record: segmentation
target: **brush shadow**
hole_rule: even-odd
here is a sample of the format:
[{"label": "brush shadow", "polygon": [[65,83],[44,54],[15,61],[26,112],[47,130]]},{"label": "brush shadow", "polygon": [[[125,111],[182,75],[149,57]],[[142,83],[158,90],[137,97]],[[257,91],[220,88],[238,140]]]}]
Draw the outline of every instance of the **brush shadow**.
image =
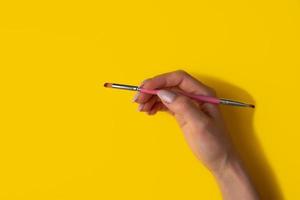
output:
[{"label": "brush shadow", "polygon": [[[280,200],[284,199],[274,173],[266,158],[259,142],[255,135],[260,132],[254,130],[253,118],[255,110],[260,109],[257,105],[255,109],[247,108],[243,108],[227,106],[221,106],[221,110],[225,120],[227,128],[230,134],[233,143],[244,165],[250,176],[252,181],[260,195],[260,199],[267,200]],[[219,97],[233,99],[255,104],[255,102],[251,95],[244,90],[238,87],[221,80],[214,78],[197,74],[193,74],[197,79],[215,89]]]}]

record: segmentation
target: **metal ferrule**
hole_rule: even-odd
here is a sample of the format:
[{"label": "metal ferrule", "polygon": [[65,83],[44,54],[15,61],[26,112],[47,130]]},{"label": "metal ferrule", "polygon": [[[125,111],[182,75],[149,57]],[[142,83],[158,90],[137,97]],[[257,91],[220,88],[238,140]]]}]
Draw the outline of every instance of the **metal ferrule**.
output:
[{"label": "metal ferrule", "polygon": [[249,104],[248,104],[232,100],[220,98],[220,103],[222,104],[235,106],[246,107],[253,107]]},{"label": "metal ferrule", "polygon": [[122,89],[126,90],[139,91],[140,90],[138,86],[127,85],[121,84],[117,84],[113,83],[112,86],[112,88]]}]

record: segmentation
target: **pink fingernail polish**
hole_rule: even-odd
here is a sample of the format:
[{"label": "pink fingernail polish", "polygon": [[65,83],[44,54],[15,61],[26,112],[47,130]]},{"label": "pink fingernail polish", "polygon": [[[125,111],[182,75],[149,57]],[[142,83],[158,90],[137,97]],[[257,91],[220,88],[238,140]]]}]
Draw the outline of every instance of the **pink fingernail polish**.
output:
[{"label": "pink fingernail polish", "polygon": [[144,106],[144,104],[140,104],[138,107],[138,111],[141,112]]},{"label": "pink fingernail polish", "polygon": [[133,96],[132,102],[136,102],[136,101],[140,94],[140,92],[137,92],[134,97]]}]

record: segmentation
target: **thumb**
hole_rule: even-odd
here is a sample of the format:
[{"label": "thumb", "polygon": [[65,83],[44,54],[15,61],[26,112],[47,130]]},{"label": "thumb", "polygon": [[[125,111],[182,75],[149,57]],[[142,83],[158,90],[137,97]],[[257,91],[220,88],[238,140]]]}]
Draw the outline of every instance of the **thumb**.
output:
[{"label": "thumb", "polygon": [[190,119],[192,120],[202,118],[206,118],[205,113],[202,112],[194,101],[188,97],[178,94],[168,90],[159,90],[157,94],[158,96],[166,107],[172,112],[176,115],[183,117],[186,119]]}]

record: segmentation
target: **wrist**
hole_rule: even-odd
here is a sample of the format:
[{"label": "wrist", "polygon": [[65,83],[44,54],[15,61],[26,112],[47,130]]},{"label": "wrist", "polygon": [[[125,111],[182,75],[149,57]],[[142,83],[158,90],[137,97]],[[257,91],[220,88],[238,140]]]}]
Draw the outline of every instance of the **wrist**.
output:
[{"label": "wrist", "polygon": [[246,199],[253,200],[258,199],[258,195],[255,189],[253,184],[251,183],[250,178],[248,175],[246,171],[243,167],[240,161],[237,157],[232,157],[227,159],[223,166],[220,170],[213,172],[213,174],[216,178],[218,183],[225,198],[223,199]]},{"label": "wrist", "polygon": [[228,155],[224,160],[222,164],[217,169],[212,171],[213,175],[219,180],[221,180],[226,179],[226,178],[231,176],[236,175],[244,171],[243,167],[241,165],[240,161],[237,157],[232,155]]}]

